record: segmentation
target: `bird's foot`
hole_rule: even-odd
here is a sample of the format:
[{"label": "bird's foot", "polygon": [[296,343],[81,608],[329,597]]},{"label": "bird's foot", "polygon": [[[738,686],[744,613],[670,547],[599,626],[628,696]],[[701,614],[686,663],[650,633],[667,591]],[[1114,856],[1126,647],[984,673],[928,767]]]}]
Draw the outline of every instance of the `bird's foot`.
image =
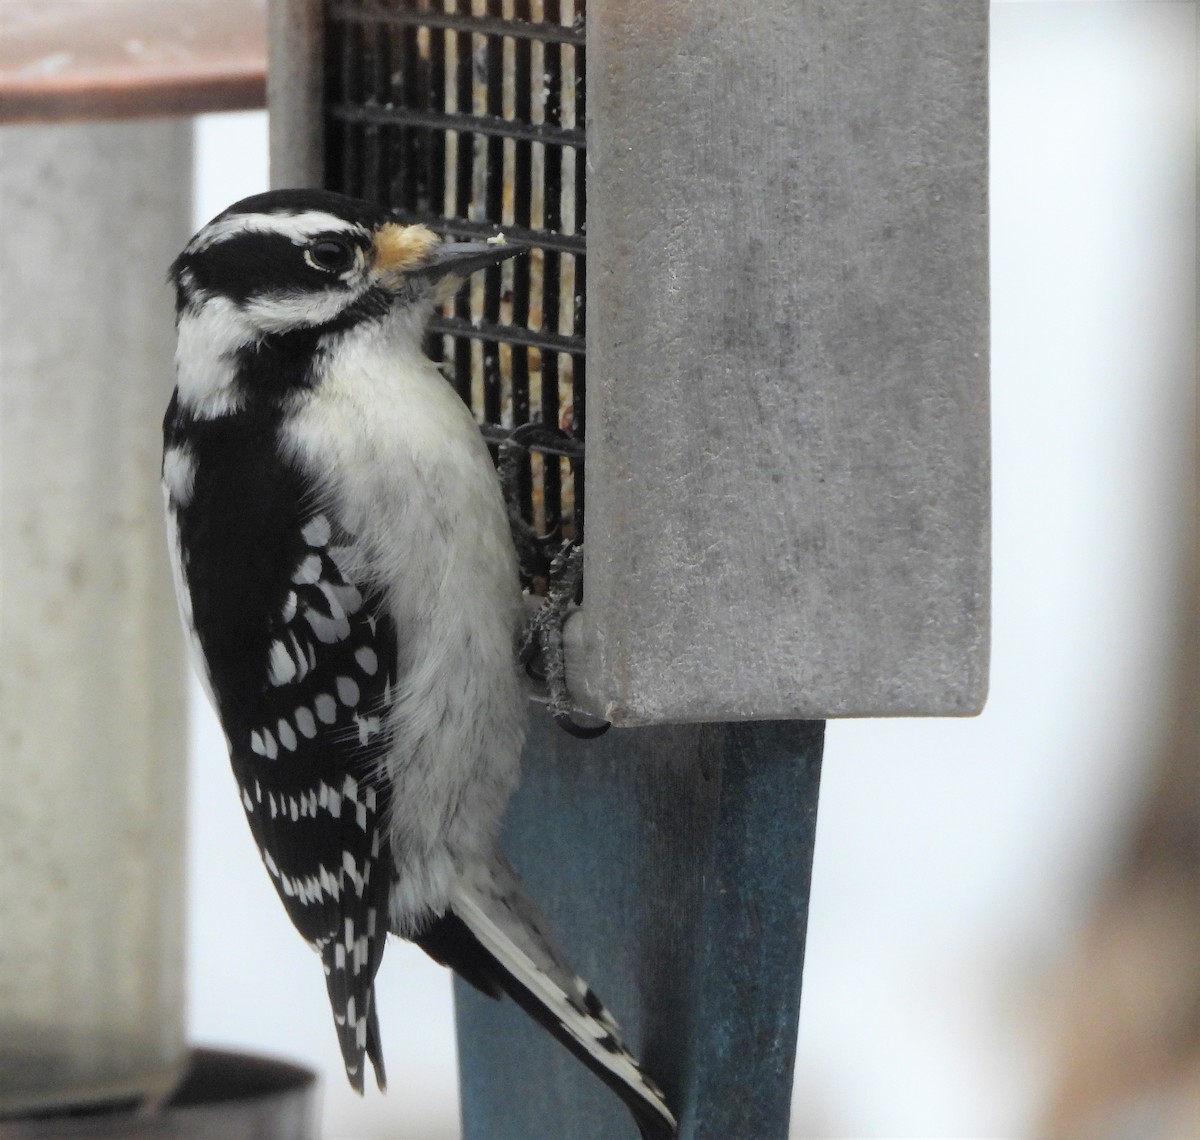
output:
[{"label": "bird's foot", "polygon": [[499,446],[498,471],[512,535],[524,584],[529,585],[535,578],[549,578],[553,550],[562,543],[562,519],[557,516],[547,520],[548,527],[543,535],[524,517],[522,510],[522,476],[529,452],[534,449],[554,454],[571,454],[565,447],[575,442],[557,428],[538,422],[531,422],[517,426]]},{"label": "bird's foot", "polygon": [[531,676],[540,676],[546,685],[548,708],[556,723],[566,732],[581,739],[600,737],[610,726],[609,722],[577,713],[567,688],[563,639],[563,628],[582,580],[583,570],[583,545],[566,540],[550,563],[548,592],[541,605],[529,620],[520,644],[520,660]]}]

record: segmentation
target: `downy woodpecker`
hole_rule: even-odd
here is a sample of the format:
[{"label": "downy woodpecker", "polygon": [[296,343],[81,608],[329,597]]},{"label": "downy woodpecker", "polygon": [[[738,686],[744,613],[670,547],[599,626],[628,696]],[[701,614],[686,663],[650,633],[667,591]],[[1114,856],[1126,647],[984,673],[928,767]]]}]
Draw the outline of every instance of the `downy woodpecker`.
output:
[{"label": "downy woodpecker", "polygon": [[517,782],[527,705],[513,650],[524,612],[509,523],[493,464],[471,413],[421,349],[427,318],[473,271],[519,252],[505,245],[443,243],[426,227],[402,225],[375,205],[322,191],[269,192],[236,203],[199,231],[171,267],[177,303],[176,387],[165,418],[162,475],[178,597],[193,656],[224,729],[242,804],[266,868],[293,923],[321,959],[348,1079],[361,1092],[367,1058],[382,1089],[385,1077],[373,985],[389,932],[410,939],[486,993],[510,995],[626,1101],[645,1138],[673,1137],[676,1124],[660,1093],[619,1039],[617,1024],[589,988],[563,964],[496,842],[502,811]]}]

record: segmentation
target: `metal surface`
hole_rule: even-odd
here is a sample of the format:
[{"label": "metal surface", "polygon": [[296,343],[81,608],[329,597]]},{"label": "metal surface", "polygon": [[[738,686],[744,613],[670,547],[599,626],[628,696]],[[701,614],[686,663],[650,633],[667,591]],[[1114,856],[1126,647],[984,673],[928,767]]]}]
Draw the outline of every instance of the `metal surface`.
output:
[{"label": "metal surface", "polygon": [[184,849],[186,779],[185,661],[164,541],[159,480],[161,417],[173,384],[173,312],[163,272],[190,232],[191,123],[183,119],[0,128],[0,490],[0,993],[0,1113],[125,1097],[160,1099],[174,1086],[185,1060]]},{"label": "metal surface", "polygon": [[316,1140],[317,1081],[313,1072],[282,1061],[205,1049],[193,1050],[188,1071],[178,1090],[161,1109],[150,1111],[122,1108],[18,1119],[0,1119],[0,1140],[219,1140]]},{"label": "metal surface", "polygon": [[719,0],[591,0],[588,13],[589,277],[588,542],[580,649],[568,677],[586,707],[622,723],[714,719],[972,714],[981,709],[986,689],[989,587],[987,177],[987,3],[983,0],[761,0],[743,10]]},{"label": "metal surface", "polygon": [[270,116],[270,180],[274,188],[322,187],[324,163],[323,107],[324,89],[324,0],[268,0],[268,53],[267,96]]},{"label": "metal surface", "polygon": [[6,0],[0,4],[0,123],[90,121],[193,114],[263,107],[265,96],[265,0],[116,0]]},{"label": "metal surface", "polygon": [[[368,0],[339,0],[327,6],[328,91],[325,107],[325,185],[395,207],[400,218],[458,239],[504,235],[506,242],[530,252],[480,274],[432,324],[429,350],[445,367],[491,442],[504,438],[512,426],[533,420],[556,426],[580,441],[584,433],[585,145],[583,0],[452,0],[434,5],[426,0],[381,4]],[[536,447],[538,459],[522,466],[521,487],[525,516],[543,529],[561,519],[567,534],[582,533],[582,464]]]},{"label": "metal surface", "polygon": [[[587,744],[567,738],[539,709],[527,753],[525,779],[509,811],[503,843],[572,963],[614,1012],[649,1072],[662,1084],[681,1121],[681,1140],[783,1140],[787,1135],[823,734],[821,723],[714,724],[615,731]],[[620,1140],[637,1134],[618,1100],[509,1002],[493,1002],[456,982],[465,1140]]]},{"label": "metal surface", "polygon": [[[753,718],[973,714],[983,705],[987,680],[990,534],[987,375],[987,4],[982,0],[763,1],[734,21],[719,0],[632,5],[623,0],[592,0],[588,17],[587,207],[589,324],[588,467],[589,528],[586,607],[572,632],[568,679],[584,707],[623,723]],[[411,195],[437,214],[436,169],[445,164],[441,213],[467,217],[445,229],[468,236],[501,228],[520,241],[526,191],[496,193],[433,141],[439,126],[477,157],[497,151],[514,177],[522,147],[535,156],[577,136],[583,108],[544,119],[534,98],[527,123],[494,67],[519,67],[529,37],[496,35],[501,4],[398,2],[329,5],[354,30],[333,71],[367,87],[330,90],[331,120],[361,133],[358,155],[328,155],[334,188]],[[554,348],[578,375],[585,357],[570,344],[537,345],[496,326],[523,324],[553,338],[583,333],[583,307],[560,302],[558,320],[496,310],[492,283],[470,295],[440,329],[438,353],[456,362],[460,386],[484,421],[518,422],[527,412],[511,393],[510,362],[526,360],[536,380],[542,349]],[[275,185],[310,180],[323,126],[311,103],[318,71],[293,13],[311,11],[312,0],[275,0],[285,17],[271,50],[289,63],[271,78]],[[582,231],[584,149],[562,150],[575,179],[576,219],[558,239],[537,239],[567,262]],[[585,427],[582,383],[558,402],[576,435]],[[469,76],[446,71],[452,40],[475,58]],[[552,46],[562,57],[579,50],[571,20]],[[549,463],[548,470],[570,488],[572,468]],[[552,486],[536,515],[554,514]],[[539,6],[513,2],[523,20]]]}]

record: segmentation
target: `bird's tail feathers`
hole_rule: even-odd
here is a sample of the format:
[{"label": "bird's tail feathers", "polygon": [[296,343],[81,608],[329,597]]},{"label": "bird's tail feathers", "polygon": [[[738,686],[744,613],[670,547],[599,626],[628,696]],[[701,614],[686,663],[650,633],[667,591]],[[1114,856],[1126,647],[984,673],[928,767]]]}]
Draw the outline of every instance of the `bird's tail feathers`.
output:
[{"label": "bird's tail feathers", "polygon": [[349,1083],[361,1096],[364,1092],[366,1061],[370,1059],[379,1091],[386,1091],[386,1077],[374,988],[374,975],[378,967],[378,960],[370,965],[374,968],[358,970],[348,969],[347,955],[338,955],[339,961],[335,960],[334,952],[322,953],[330,1001],[334,1016],[335,1027]]},{"label": "bird's tail feathers", "polygon": [[541,921],[511,867],[499,857],[460,878],[449,912],[429,931],[430,939],[416,939],[433,957],[451,966],[475,986],[495,997],[502,990],[612,1089],[629,1107],[645,1140],[669,1140],[676,1135],[676,1123],[662,1093],[622,1042],[617,1022],[584,981],[565,966],[542,929]]}]

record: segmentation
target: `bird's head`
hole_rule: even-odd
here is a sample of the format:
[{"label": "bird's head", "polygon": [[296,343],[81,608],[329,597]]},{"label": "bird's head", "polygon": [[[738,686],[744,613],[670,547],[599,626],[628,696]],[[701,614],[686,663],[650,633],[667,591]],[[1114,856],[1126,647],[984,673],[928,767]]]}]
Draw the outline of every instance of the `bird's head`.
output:
[{"label": "bird's head", "polygon": [[401,224],[386,210],[367,202],[319,190],[280,190],[257,195],[235,203],[202,228],[173,263],[169,276],[175,287],[179,341],[176,354],[178,399],[195,416],[206,418],[225,414],[260,399],[271,401],[314,384],[321,351],[342,334],[364,327],[374,330],[385,317],[393,339],[419,352],[423,328],[435,305],[449,297],[469,274],[521,251],[504,244],[443,242],[426,226]]},{"label": "bird's head", "polygon": [[453,293],[467,275],[521,251],[500,243],[443,243],[427,226],[399,224],[383,207],[330,192],[313,190],[280,190],[257,195],[235,203],[202,228],[173,263],[171,273],[179,318],[215,305],[250,336],[266,336],[315,327],[334,331],[381,315],[399,304],[427,311]]}]

